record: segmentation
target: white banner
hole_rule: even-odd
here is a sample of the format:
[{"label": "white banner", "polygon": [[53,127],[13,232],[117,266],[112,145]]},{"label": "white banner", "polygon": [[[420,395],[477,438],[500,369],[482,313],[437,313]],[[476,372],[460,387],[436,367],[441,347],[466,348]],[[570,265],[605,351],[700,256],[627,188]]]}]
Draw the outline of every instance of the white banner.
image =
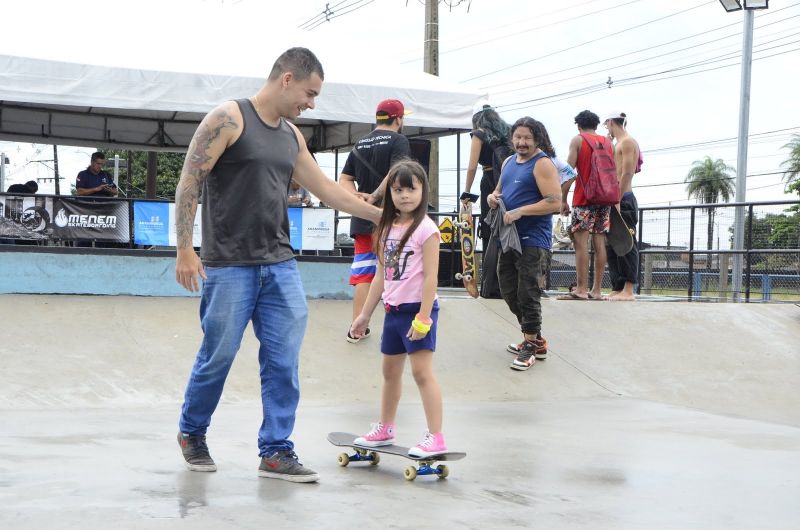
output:
[{"label": "white banner", "polygon": [[302,241],[301,246],[302,250],[333,250],[335,237],[334,220],[334,210],[325,208],[304,208],[302,222]]}]

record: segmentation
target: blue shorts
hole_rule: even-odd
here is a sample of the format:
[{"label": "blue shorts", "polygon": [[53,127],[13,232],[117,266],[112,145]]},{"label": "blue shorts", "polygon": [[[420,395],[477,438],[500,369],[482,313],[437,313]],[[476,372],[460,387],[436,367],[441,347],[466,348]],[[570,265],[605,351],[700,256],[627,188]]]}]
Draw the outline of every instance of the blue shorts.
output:
[{"label": "blue shorts", "polygon": [[433,321],[430,331],[425,337],[417,341],[412,341],[407,335],[413,320],[419,311],[421,304],[417,303],[401,304],[397,306],[385,305],[386,311],[383,332],[381,340],[381,352],[387,355],[410,354],[416,351],[426,349],[435,351],[436,343],[436,332],[438,325],[438,301],[434,301],[430,317]]}]

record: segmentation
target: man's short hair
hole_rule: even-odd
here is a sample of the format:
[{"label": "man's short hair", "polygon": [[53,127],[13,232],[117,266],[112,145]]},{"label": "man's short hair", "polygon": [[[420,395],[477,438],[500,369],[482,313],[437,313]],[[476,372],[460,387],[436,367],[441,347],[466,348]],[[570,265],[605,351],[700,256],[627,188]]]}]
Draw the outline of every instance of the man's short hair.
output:
[{"label": "man's short hair", "polygon": [[269,75],[268,80],[273,81],[279,78],[283,73],[290,72],[298,80],[304,80],[309,78],[313,73],[317,73],[322,81],[324,78],[324,72],[321,63],[313,53],[309,49],[301,47],[295,47],[289,49],[279,56],[275,62]]},{"label": "man's short hair", "polygon": [[102,152],[97,151],[99,152],[96,152],[92,153],[91,157],[91,161],[93,164],[96,160],[100,159],[105,160],[106,158],[105,154]]},{"label": "man's short hair", "polygon": [[30,189],[32,193],[36,193],[38,190],[38,183],[32,180],[27,182],[26,181],[25,186],[29,189]]},{"label": "man's short hair", "polygon": [[580,128],[586,130],[590,130],[595,129],[599,126],[600,122],[598,115],[588,110],[584,110],[575,116],[574,120],[576,125]]}]

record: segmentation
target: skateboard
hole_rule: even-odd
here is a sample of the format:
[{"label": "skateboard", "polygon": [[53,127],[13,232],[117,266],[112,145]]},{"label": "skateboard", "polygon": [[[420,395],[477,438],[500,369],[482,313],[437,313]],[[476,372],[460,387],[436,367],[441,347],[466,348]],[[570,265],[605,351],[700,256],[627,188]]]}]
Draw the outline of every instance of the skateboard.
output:
[{"label": "skateboard", "polygon": [[458,229],[458,237],[461,249],[462,267],[462,272],[456,273],[455,278],[458,280],[463,280],[464,285],[470,295],[474,298],[479,297],[478,284],[478,276],[477,263],[475,252],[474,237],[475,233],[472,214],[472,203],[479,199],[479,196],[471,194],[465,193],[461,195],[461,200],[468,199],[470,201],[466,207],[462,203],[460,207],[458,219],[454,224]]},{"label": "skateboard", "polygon": [[615,205],[610,208],[610,226],[607,238],[608,243],[612,248],[617,256],[623,256],[632,250],[634,243],[634,231],[628,227]]},{"label": "skateboard", "polygon": [[368,462],[375,467],[380,461],[380,454],[389,454],[404,457],[418,464],[405,467],[404,476],[406,480],[413,481],[418,475],[436,475],[440,480],[445,478],[450,474],[447,465],[433,465],[437,462],[461,460],[467,455],[462,452],[450,452],[442,453],[428,457],[416,457],[408,455],[409,448],[395,445],[390,445],[375,447],[366,447],[358,446],[353,443],[359,436],[354,434],[341,432],[333,432],[328,434],[327,438],[330,443],[336,446],[353,448],[355,452],[352,456],[345,452],[338,455],[338,464],[344,468],[351,462]]}]

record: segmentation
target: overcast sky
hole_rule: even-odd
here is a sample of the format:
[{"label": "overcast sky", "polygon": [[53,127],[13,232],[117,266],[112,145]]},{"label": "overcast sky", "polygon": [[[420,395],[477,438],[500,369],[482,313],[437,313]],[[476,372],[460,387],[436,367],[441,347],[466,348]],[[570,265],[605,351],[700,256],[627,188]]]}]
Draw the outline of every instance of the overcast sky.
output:
[{"label": "overcast sky", "polygon": [[[633,183],[641,205],[689,203],[682,182],[693,161],[708,155],[735,166],[743,13],[726,13],[717,0],[470,0],[440,3],[440,76],[485,90],[507,122],[528,114],[545,123],[558,154],[563,156],[574,133],[573,116],[585,108],[602,116],[614,109],[628,113],[630,133],[638,140],[645,154],[645,166]],[[320,56],[329,79],[396,67],[422,69],[424,10],[422,0],[294,0],[169,0],[47,2],[30,0],[4,4],[0,53],[139,68],[265,76],[274,60],[275,43],[307,46]],[[784,194],[781,176],[776,174],[789,153],[783,147],[800,128],[800,104],[797,97],[800,59],[800,0],[772,0],[769,10],[757,12],[755,22],[747,200],[790,199]],[[23,181],[48,171],[44,164],[25,164],[36,157],[49,159],[48,148],[36,155],[29,147],[0,142],[11,158],[10,181]],[[440,167],[443,210],[455,204],[455,141],[444,140]],[[70,177],[88,164],[90,149],[65,147],[60,150],[62,175]],[[326,3],[334,8],[330,20],[307,30],[315,24]],[[332,161],[323,157],[321,163],[332,176]],[[467,158],[466,147],[461,155],[462,181]]]}]

